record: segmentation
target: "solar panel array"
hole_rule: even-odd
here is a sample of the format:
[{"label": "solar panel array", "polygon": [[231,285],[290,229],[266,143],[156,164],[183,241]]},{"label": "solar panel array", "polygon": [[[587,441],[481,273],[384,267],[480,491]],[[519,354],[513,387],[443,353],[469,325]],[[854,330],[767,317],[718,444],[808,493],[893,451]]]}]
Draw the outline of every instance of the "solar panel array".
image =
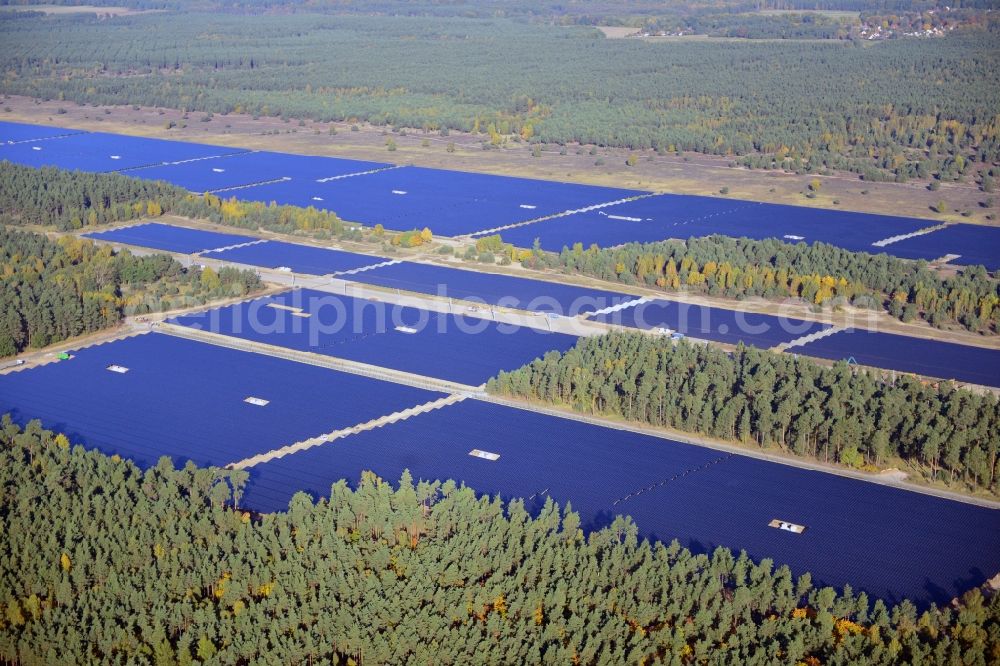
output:
[{"label": "solar panel array", "polygon": [[[637,434],[469,400],[254,465],[243,505],[262,511],[282,510],[298,489],[322,497],[339,478],[355,480],[367,469],[393,481],[407,468],[419,479],[456,479],[483,493],[526,499],[534,510],[550,497],[579,511],[586,529],[603,528],[618,514],[631,514],[647,538],[678,541],[700,553],[721,546],[746,550],[755,558],[770,557],[829,585],[850,584],[891,601],[906,596],[921,602],[945,600],[982,578],[978,572],[996,570],[1000,553],[1000,536],[998,513],[886,487]],[[444,394],[155,333],[79,350],[70,360],[0,376],[0,408],[22,423],[35,418],[81,442],[149,467],[161,456],[221,466],[442,398]],[[516,332],[509,348],[492,325],[477,333],[439,331],[440,321],[407,307],[382,312],[372,305],[316,292],[293,291],[276,298],[257,299],[248,307],[214,309],[180,323],[212,326],[221,333],[297,349],[314,334],[310,323],[323,325],[306,349],[439,377],[432,366],[493,374],[506,364],[521,365],[528,348]],[[808,526],[805,535],[793,535],[766,526],[774,518]],[[430,336],[398,330],[429,325]],[[474,447],[495,460],[468,455]]]},{"label": "solar panel array", "polygon": [[222,249],[205,252],[202,256],[212,259],[273,269],[288,268],[295,272],[319,276],[351,271],[388,260],[382,257],[349,252],[328,248],[277,241],[266,241],[229,249]]},{"label": "solar panel array", "polygon": [[385,163],[336,158],[296,155],[264,151],[254,151],[223,156],[219,159],[194,161],[181,164],[156,166],[143,169],[141,174],[132,174],[146,179],[163,180],[194,192],[213,192],[275,181],[288,182],[313,182],[324,179],[346,177],[393,166]]},{"label": "solar panel array", "polygon": [[555,251],[575,244],[607,246],[718,234],[759,239],[774,238],[791,243],[821,241],[854,251],[884,252],[902,257],[932,261],[951,254],[957,264],[982,264],[992,271],[1000,267],[1000,228],[963,224],[927,231],[938,223],[929,220],[695,196],[663,194],[649,197],[645,191],[435,169],[329,157],[308,156],[0,122],[0,159],[33,166],[47,165],[95,172],[122,171],[134,177],[168,181],[197,193],[216,192],[242,200],[300,206],[332,211],[350,222],[402,231],[429,228],[440,237],[500,233],[506,242],[529,248],[537,238],[544,249]]},{"label": "solar panel array", "polygon": [[848,360],[863,365],[944,379],[950,379],[987,386],[1000,386],[1000,350],[956,344],[948,342],[859,329],[848,329],[830,336],[821,338],[795,349],[806,355],[835,360]]},{"label": "solar panel array", "polygon": [[828,329],[830,325],[788,317],[784,317],[719,308],[665,299],[653,299],[635,306],[591,317],[596,321],[645,330],[661,328],[680,333],[685,336],[728,344],[752,345],[761,348],[768,348]]},{"label": "solar panel array", "polygon": [[390,289],[397,289],[515,309],[571,316],[607,308],[636,299],[633,295],[562,283],[502,275],[442,266],[402,261],[384,265],[352,275],[349,280]]},{"label": "solar panel array", "polygon": [[[551,282],[403,261],[333,249],[153,223],[85,234],[88,238],[183,253],[200,253],[203,257],[273,269],[282,267],[312,275],[333,275],[353,282],[509,308],[570,316],[588,313],[593,321],[645,330],[660,329],[703,340],[768,348],[787,343],[830,329],[829,325],[794,318],[700,305],[662,298],[640,299],[633,295]],[[788,351],[831,360],[850,360],[862,365],[990,386],[1000,386],[1000,352],[975,346],[882,333],[860,331],[856,334],[839,333],[797,346]],[[459,375],[477,383],[478,375],[472,371],[448,370],[453,379]],[[532,353],[545,353],[544,344],[527,346]],[[293,345],[304,349],[309,341],[300,340]]]},{"label": "solar panel array", "polygon": [[[264,512],[284,509],[292,495],[300,489],[320,498],[342,477],[354,483],[366,469],[394,482],[408,468],[416,479],[455,479],[482,493],[525,499],[530,510],[538,510],[548,497],[573,507],[588,530],[607,526],[617,514],[632,515],[645,538],[675,540],[699,553],[721,546],[745,550],[756,559],[768,557],[798,573],[810,571],[819,584],[851,586],[894,602],[905,596],[921,603],[946,601],[1000,567],[1000,513],[990,510],[880,485],[672,441],[469,399],[253,465],[243,505]],[[75,351],[70,360],[0,376],[0,411],[10,412],[20,424],[38,417],[45,426],[66,432],[72,441],[131,458],[145,468],[166,454],[176,462],[223,465],[442,398],[444,394],[155,333]],[[807,526],[806,532],[798,536],[767,526],[775,518]],[[486,458],[469,455],[474,448],[486,452]]]},{"label": "solar panel array", "polygon": [[[436,399],[442,394],[257,354],[248,353],[161,334],[151,333],[75,351],[72,359],[0,376],[0,414],[10,412],[19,423],[38,418],[45,427],[65,432],[71,440],[132,459],[142,466],[153,465],[162,455],[170,455],[178,465],[189,459],[200,465],[222,465]],[[269,401],[263,408],[244,401],[251,396]],[[127,370],[121,373],[107,370],[112,364]]]},{"label": "solar panel array", "polygon": [[143,247],[184,254],[194,254],[218,248],[248,243],[259,240],[255,237],[187,228],[159,223],[145,223],[130,226],[83,234],[86,238],[113,243]]},{"label": "solar panel array", "polygon": [[433,312],[416,308],[359,299],[306,289],[293,291],[169,320],[173,323],[247,340],[326,355],[473,386],[482,384],[502,370],[513,370],[551,351],[565,351],[575,344],[576,336],[498,323],[485,319]]},{"label": "solar panel array", "polygon": [[208,159],[247,151],[239,148],[102,133],[79,132],[56,139],[48,139],[30,142],[0,145],[0,159],[32,167],[54,166],[66,169],[90,172],[107,172],[128,170],[129,175],[141,177],[138,168],[158,165]]},{"label": "solar panel array", "polygon": [[[510,498],[528,498],[527,507],[536,510],[550,497],[580,513],[583,529],[604,528],[620,513],[633,516],[643,536],[668,542],[674,539],[697,552],[709,552],[718,546],[747,550],[756,560],[767,556],[799,573],[811,571],[815,583],[840,586],[846,584],[886,599],[946,602],[1000,567],[1000,513],[898,489],[652,437],[472,400],[468,400],[379,429],[369,431],[252,468],[244,502],[269,510],[283,510],[294,493],[302,489],[316,498],[329,496],[330,486],[342,477],[356,484],[362,470],[369,470],[394,483],[407,468],[416,479],[459,479],[480,493]],[[800,536],[767,527],[776,518],[808,526]],[[495,462],[468,455],[472,447],[501,455]]]},{"label": "solar panel array", "polygon": [[568,210],[591,206],[645,194],[640,191],[416,167],[403,167],[376,172],[360,177],[319,182],[293,181],[278,182],[233,192],[240,199],[333,210],[343,219],[371,226],[380,224],[389,229],[404,230],[429,228],[439,236],[457,236],[561,213]]},{"label": "solar panel array", "polygon": [[996,271],[1000,266],[1000,234],[996,227],[961,223],[951,225],[933,232],[901,240],[892,246],[892,253],[903,258],[934,260],[948,254],[958,256],[953,262],[960,265],[982,265],[991,271]]},{"label": "solar panel array", "polygon": [[519,247],[531,247],[537,238],[543,249],[556,252],[580,242],[585,248],[595,244],[602,247],[713,235],[759,239],[776,239],[791,243],[823,242],[850,250],[877,254],[882,252],[910,259],[937,260],[949,254],[956,255],[955,263],[972,265],[981,264],[992,270],[1000,268],[1000,228],[967,224],[958,224],[884,244],[888,240],[926,230],[939,224],[930,220],[762,203],[698,196],[663,194],[500,231],[503,240]]},{"label": "solar panel array", "polygon": [[79,133],[82,131],[55,127],[7,122],[0,122],[0,145],[37,141],[43,139],[55,138]]},{"label": "solar panel array", "polygon": [[[619,513],[634,517],[645,537],[674,540],[701,553],[722,545],[785,563],[825,584],[853,586],[891,601],[907,596],[920,602],[946,601],[1000,568],[1000,518],[996,512],[874,484],[468,399],[464,401],[253,466],[244,504],[262,511],[281,510],[297,489],[324,496],[333,482],[371,470],[392,481],[408,468],[416,478],[460,480],[481,492],[524,498],[535,510],[548,498],[573,505],[588,530],[606,525]],[[441,235],[500,232],[505,239],[527,246],[537,237],[550,250],[575,242],[606,244],[717,233],[780,238],[788,242],[826,240],[853,250],[925,229],[928,222],[698,197],[655,196],[626,201],[641,192],[346,160],[243,151],[239,149],[0,123],[0,159],[169,180],[193,191],[227,191],[240,198],[330,208],[348,220],[400,229],[429,227]],[[220,466],[437,400],[445,394],[154,332],[80,350],[69,360],[0,376],[0,409],[22,423],[34,418],[82,443],[152,466],[160,456]],[[770,347],[829,330],[822,324],[661,300],[636,303],[630,295],[260,239],[250,236],[145,224],[90,234],[91,238],[317,275],[339,275],[380,287],[443,295],[541,312],[558,312],[572,306],[600,321],[645,329],[660,328],[710,340]],[[304,289],[174,319],[176,324],[236,338],[471,385],[575,343],[575,337]],[[984,383],[997,382],[999,352],[879,333],[837,332],[796,348],[803,353]],[[988,264],[998,259],[992,232],[956,225],[887,243],[884,250],[920,259],[949,252]],[[808,526],[805,534],[792,534],[766,526],[774,518]]]}]

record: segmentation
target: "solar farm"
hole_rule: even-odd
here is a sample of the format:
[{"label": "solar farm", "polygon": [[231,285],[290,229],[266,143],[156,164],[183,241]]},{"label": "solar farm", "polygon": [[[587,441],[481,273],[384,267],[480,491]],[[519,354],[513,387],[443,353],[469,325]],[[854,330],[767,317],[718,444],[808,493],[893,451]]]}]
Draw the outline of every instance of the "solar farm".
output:
[{"label": "solar farm", "polygon": [[[242,505],[257,512],[283,511],[297,491],[323,498],[341,478],[354,484],[365,469],[393,482],[407,469],[418,479],[455,479],[482,494],[523,500],[535,511],[548,499],[573,506],[587,531],[606,527],[620,514],[634,517],[641,535],[706,553],[721,545],[811,573],[816,584],[852,587],[890,601],[945,602],[1000,569],[1000,513],[994,510],[843,476],[504,404],[483,391],[488,379],[576,345],[577,336],[550,330],[562,316],[598,331],[630,329],[727,345],[744,345],[986,386],[1000,387],[1000,350],[840,327],[824,323],[532,278],[479,271],[292,242],[157,223],[142,223],[81,234],[95,241],[165,251],[205,260],[311,277],[312,289],[297,288],[170,318],[156,330],[68,352],[65,359],[0,375],[0,410],[22,424],[36,419],[74,441],[151,467],[162,457],[250,471]],[[196,193],[212,192],[245,200],[329,209],[351,222],[397,230],[429,227],[439,236],[469,239],[497,233],[507,242],[555,251],[578,243],[604,247],[712,234],[802,242],[823,241],[854,250],[1000,267],[1000,229],[960,224],[936,226],[930,221],[459,172],[366,161],[265,152],[0,122],[0,160],[164,180]],[[491,306],[445,312],[392,302],[403,294],[409,299],[430,297]],[[535,315],[527,325],[508,324],[494,316],[493,307]],[[798,533],[781,525],[809,526]]]},{"label": "solar farm", "polygon": [[[965,583],[1000,566],[1000,517],[996,512],[844,478],[623,431],[618,431],[474,400],[466,400],[438,410],[251,468],[246,500],[271,509],[284,508],[297,488],[323,498],[340,478],[354,479],[358,469],[368,469],[387,479],[397,479],[405,468],[416,478],[435,479],[459,478],[483,494],[526,498],[537,509],[548,497],[572,504],[586,530],[607,526],[616,515],[626,512],[635,518],[644,536],[670,542],[673,538],[698,553],[737,543],[754,558],[772,557],[796,570],[810,570],[822,583],[840,586],[847,582],[882,597],[946,601]],[[799,535],[765,527],[776,514],[811,527]],[[839,506],[870,517],[857,533],[858,522],[840,518]],[[500,455],[495,462],[468,455],[473,445]],[[887,576],[882,558],[893,560],[893,575]],[[927,571],[941,573],[930,581]],[[987,531],[989,543],[978,540]],[[801,502],[804,496],[822,501]]]},{"label": "solar farm", "polygon": [[[662,298],[650,298],[592,288],[399,260],[320,247],[154,223],[148,223],[83,235],[101,241],[152,248],[268,269],[281,269],[312,276],[329,276],[357,284],[525,311],[570,317],[585,316],[587,320],[612,326],[659,331],[712,342],[782,349],[791,353],[897,371],[988,386],[1000,386],[1000,350],[878,332],[833,329],[830,325],[800,319],[697,304]],[[304,349],[309,340],[300,340],[291,346]],[[533,352],[546,349],[530,345]]]},{"label": "solar farm", "polygon": [[531,247],[537,238],[543,249],[555,251],[578,243],[603,247],[718,234],[759,239],[772,238],[791,243],[821,241],[852,250],[934,261],[946,258],[957,265],[985,265],[990,271],[1000,267],[1000,228],[964,224],[938,224],[927,220],[753,202],[733,199],[681,195],[455,171],[340,158],[296,155],[4,122],[0,124],[0,159],[31,166],[51,166],[97,172],[121,171],[133,177],[167,181],[199,194],[209,192],[242,200],[324,209],[354,223],[402,231],[427,227],[440,237],[476,237],[499,233],[504,240],[520,247]]},{"label": "solar farm", "polygon": [[513,370],[550,351],[566,351],[577,341],[573,336],[531,328],[499,324],[492,321],[349,297],[305,289],[173,319],[170,323],[251,341],[341,358],[409,373],[474,386],[482,384],[501,370]]},{"label": "solar farm", "polygon": [[[75,351],[72,359],[0,377],[3,412],[10,411],[19,422],[39,418],[47,428],[58,428],[73,439],[131,459],[146,467],[165,455],[206,465],[227,465],[246,457],[441,398],[441,394],[256,354],[252,354],[166,335],[151,333]],[[266,401],[264,407],[247,402],[248,397]]]},{"label": "solar farm", "polygon": [[533,312],[553,313],[570,317],[615,307],[635,300],[636,296],[604,290],[539,280],[487,273],[435,265],[396,261],[351,275],[351,281],[386,288],[446,297],[478,303]]},{"label": "solar farm", "polygon": [[0,126],[0,145],[9,144],[27,143],[45,139],[58,138],[79,133],[79,130],[64,129],[55,127],[3,122]]},{"label": "solar farm", "polygon": [[828,330],[828,325],[792,318],[723,309],[664,299],[649,299],[632,306],[593,316],[593,320],[611,324],[644,330],[662,329],[680,333],[688,337],[735,345],[740,343],[761,348],[769,348]]},{"label": "solar farm", "polygon": [[713,235],[781,240],[792,243],[824,242],[849,250],[876,254],[883,252],[904,258],[932,261],[951,255],[957,264],[984,265],[991,271],[1000,266],[1000,229],[968,224],[940,226],[931,221],[908,218],[683,195],[662,194],[510,228],[499,232],[504,241],[530,248],[537,238],[544,250],[557,251],[578,243],[602,247]]},{"label": "solar farm", "polygon": [[851,360],[862,365],[934,377],[945,377],[986,386],[1000,386],[1000,350],[976,347],[882,332],[848,329],[806,343],[796,350],[802,354],[835,360]]},{"label": "solar farm", "polygon": [[142,247],[184,254],[195,254],[215,249],[246,244],[258,240],[254,237],[192,229],[157,223],[146,223],[104,231],[86,233],[85,237],[105,242]]},{"label": "solar farm", "polygon": [[741,344],[763,348],[778,348],[786,352],[936,378],[949,379],[985,386],[1000,387],[1000,350],[895,334],[857,329],[841,329],[824,324],[791,318],[716,308],[665,299],[652,299],[633,306],[591,317],[597,321],[643,330],[662,329],[678,332],[689,337],[727,344]]},{"label": "solar farm", "polygon": [[297,244],[279,241],[260,241],[204,252],[202,257],[228,262],[272,269],[288,269],[292,272],[320,276],[350,273],[388,261],[384,258],[320,247]]},{"label": "solar farm", "polygon": [[293,181],[278,182],[240,190],[234,194],[241,199],[332,210],[344,219],[370,226],[377,224],[397,230],[431,227],[434,233],[443,236],[458,236],[562,213],[571,210],[606,204],[645,194],[638,191],[406,166],[374,172],[362,177],[305,183]]},{"label": "solar farm", "polygon": [[264,151],[223,154],[217,159],[191,161],[178,164],[154,166],[143,169],[141,178],[166,181],[194,192],[210,192],[221,193],[232,189],[277,182],[322,182],[354,176],[389,168],[391,164],[335,158],[304,156]]},{"label": "solar farm", "polygon": [[[523,499],[536,510],[548,497],[573,506],[586,530],[606,526],[617,514],[631,514],[646,537],[679,543],[701,553],[724,545],[787,564],[795,571],[810,571],[817,583],[841,586],[846,583],[890,601],[906,596],[920,603],[946,601],[983,575],[1000,567],[1000,517],[996,511],[697,446],[488,403],[474,397],[428,390],[155,332],[75,351],[70,359],[0,377],[0,408],[22,423],[36,418],[79,442],[151,467],[163,456],[204,465],[236,466],[251,472],[243,504],[263,512],[283,510],[298,490],[322,498],[341,477],[355,483],[364,469],[393,481],[407,468],[418,479],[458,479],[481,493]],[[425,352],[401,335],[374,353],[359,354],[368,362],[387,362]],[[442,364],[441,354],[450,354],[455,366],[467,364],[468,354],[451,343],[426,353]],[[810,527],[801,535],[768,526],[776,516]],[[497,370],[509,360],[491,351],[481,362]],[[866,519],[844,518],[843,506]],[[289,338],[281,332],[270,342],[281,345]],[[888,558],[894,562],[891,577],[882,563]],[[263,305],[261,310],[292,312]]]},{"label": "solar farm", "polygon": [[214,158],[245,151],[240,149],[202,144],[102,133],[81,132],[48,139],[2,145],[2,159],[28,166],[54,166],[70,170],[96,172],[129,171],[155,165],[184,163],[189,161]]}]

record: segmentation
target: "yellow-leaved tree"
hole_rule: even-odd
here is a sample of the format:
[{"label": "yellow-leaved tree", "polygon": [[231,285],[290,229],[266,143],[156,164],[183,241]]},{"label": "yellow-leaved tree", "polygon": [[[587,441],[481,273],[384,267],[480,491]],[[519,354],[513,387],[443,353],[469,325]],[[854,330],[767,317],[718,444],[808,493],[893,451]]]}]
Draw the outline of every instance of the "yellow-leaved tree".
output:
[{"label": "yellow-leaved tree", "polygon": [[201,271],[200,281],[203,287],[208,290],[216,290],[221,284],[218,274],[210,267],[206,267]]}]

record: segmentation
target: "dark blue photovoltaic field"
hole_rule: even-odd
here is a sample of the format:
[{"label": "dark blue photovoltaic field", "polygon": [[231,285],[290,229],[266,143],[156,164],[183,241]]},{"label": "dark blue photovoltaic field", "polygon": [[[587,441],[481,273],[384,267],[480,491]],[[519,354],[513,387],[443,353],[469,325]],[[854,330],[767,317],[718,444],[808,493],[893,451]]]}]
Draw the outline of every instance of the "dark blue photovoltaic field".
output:
[{"label": "dark blue photovoltaic field", "polygon": [[[322,179],[360,173],[391,166],[390,164],[338,158],[300,155],[262,151],[253,151],[208,160],[150,167],[130,173],[131,176],[166,181],[194,192],[201,193],[271,181],[284,178],[296,182],[302,181],[311,182]],[[237,191],[224,196],[239,196]]]},{"label": "dark blue photovoltaic field", "polygon": [[[12,412],[17,423],[39,418],[45,427],[66,433],[72,441],[135,460],[141,466],[153,465],[162,455],[170,455],[177,464],[189,459],[200,465],[221,465],[442,397],[441,394],[262,355],[247,353],[161,334],[150,333],[77,351],[72,359],[0,376],[0,414]],[[251,396],[271,401],[262,408],[242,401]],[[126,374],[117,374],[106,369],[111,363],[129,368]]]},{"label": "dark blue photovoltaic field", "polygon": [[941,379],[951,379],[988,386],[1000,386],[1000,351],[972,346],[858,329],[849,329],[790,350],[797,353],[833,360],[845,360],[853,358],[858,364],[918,374]]},{"label": "dark blue photovoltaic field", "polygon": [[289,243],[278,241],[267,242],[215,252],[207,252],[203,256],[208,258],[268,268],[288,267],[297,273],[323,275],[351,270],[379,263],[388,260],[382,257],[361,254],[328,248]]},{"label": "dark blue photovoltaic field", "polygon": [[455,236],[642,194],[632,190],[415,167],[401,167],[364,176],[321,183],[293,181],[243,189],[234,193],[241,199],[334,210],[342,219],[371,226],[381,223],[387,229],[404,230],[429,228],[438,236]]},{"label": "dark blue photovoltaic field", "polygon": [[[98,172],[124,170],[132,177],[166,180],[197,193],[237,187],[226,194],[241,200],[329,209],[348,221],[396,230],[429,229],[439,236],[465,235],[646,194],[642,191],[416,167],[398,167],[387,163],[276,153],[14,123],[0,123],[0,158],[31,166],[52,166]],[[1000,230],[965,224],[876,248],[873,243],[890,237],[910,233],[935,224],[928,220],[764,203],[714,197],[661,194],[501,231],[504,241],[529,248],[537,237],[545,250],[557,251],[577,243],[607,247],[633,242],[646,242],[720,234],[735,237],[776,238],[789,242],[827,242],[852,251],[883,252],[904,258],[934,260],[945,254],[961,254],[958,264],[981,264],[992,270],[1000,268]],[[60,139],[33,140],[60,135]]]},{"label": "dark blue photovoltaic field", "polygon": [[1000,228],[981,225],[965,224],[955,224],[931,233],[899,241],[888,246],[887,251],[904,258],[934,260],[949,254],[960,256],[950,263],[960,265],[984,265],[990,272],[1000,268]]},{"label": "dark blue photovoltaic field", "polygon": [[[170,322],[249,340],[337,357],[412,373],[472,385],[482,384],[501,370],[515,369],[553,350],[566,351],[577,341],[575,336],[547,332],[479,319],[432,312],[415,308],[357,299],[311,290],[297,290],[177,318]],[[273,308],[271,304],[302,309],[307,316],[297,316],[287,309]],[[412,333],[396,330],[400,326],[416,329]]]},{"label": "dark blue photovoltaic field", "polygon": [[91,232],[82,235],[90,239],[130,245],[186,254],[190,254],[223,247],[260,240],[252,237],[187,228],[158,223],[147,223],[138,225],[99,232]]},{"label": "dark blue photovoltaic field", "polygon": [[519,247],[531,247],[538,237],[544,250],[556,251],[579,242],[588,247],[593,244],[605,247],[631,242],[651,242],[693,235],[687,231],[688,226],[721,219],[759,204],[752,202],[719,198],[681,195],[660,195],[642,198],[593,211],[579,213],[499,232],[503,240]]},{"label": "dark blue photovoltaic field", "polygon": [[[0,153],[3,159],[33,167],[54,166],[70,170],[78,170],[90,172],[107,172],[185,160],[243,152],[244,149],[103,133],[80,133],[54,140],[24,143],[5,146]],[[143,177],[137,172],[134,177]]]},{"label": "dark blue photovoltaic field", "polygon": [[796,319],[710,307],[663,299],[657,299],[628,308],[590,318],[597,321],[645,330],[662,327],[679,332],[689,337],[730,344],[742,343],[760,348],[768,348],[829,328],[829,325]]},{"label": "dark blue photovoltaic field", "polygon": [[[80,133],[82,130],[77,130],[46,126],[0,121],[0,149],[5,145],[25,141],[34,141]],[[5,159],[3,150],[0,150],[0,160]]]},{"label": "dark blue photovoltaic field", "polygon": [[567,316],[572,316],[601,309],[636,298],[631,295],[565,284],[410,262],[401,262],[351,275],[349,280],[390,288],[472,301],[517,309],[540,312],[550,312]]},{"label": "dark blue photovoltaic field", "polygon": [[684,239],[715,234],[759,239],[775,238],[790,242],[824,242],[855,251],[894,253],[895,244],[882,248],[873,247],[872,243],[893,236],[912,232],[935,224],[927,220],[706,197],[667,194],[635,200],[585,213],[581,213],[499,232],[503,240],[520,247],[531,247],[537,237],[545,250],[557,251],[580,241],[586,248],[593,244],[606,247],[632,242],[651,242],[673,238]]},{"label": "dark blue photovoltaic field", "polygon": [[[354,486],[365,469],[395,483],[405,468],[417,479],[455,479],[484,494],[498,494],[507,499],[536,497],[527,506],[537,509],[547,496],[580,513],[584,529],[605,527],[619,514],[633,516],[643,536],[666,541],[675,540],[700,553],[721,546],[746,550],[756,560],[768,557],[800,574],[810,570],[816,583],[840,586],[846,584],[895,602],[905,595],[919,603],[945,602],[1000,570],[1000,512],[865,482],[646,436],[471,400],[252,467],[244,505],[264,511],[282,510],[297,489],[328,498],[330,485],[344,477]],[[774,518],[808,526],[801,536],[766,526]],[[496,463],[467,455],[473,447],[502,455]]]}]

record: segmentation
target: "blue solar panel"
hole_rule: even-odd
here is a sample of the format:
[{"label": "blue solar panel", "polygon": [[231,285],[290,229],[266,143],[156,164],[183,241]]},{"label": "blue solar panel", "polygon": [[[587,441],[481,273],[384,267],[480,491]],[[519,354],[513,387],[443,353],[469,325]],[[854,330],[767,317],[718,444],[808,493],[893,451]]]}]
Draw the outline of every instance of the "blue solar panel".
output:
[{"label": "blue solar panel", "polygon": [[[163,180],[192,191],[200,193],[282,179],[311,182],[321,179],[361,173],[390,166],[386,163],[372,162],[338,158],[300,155],[260,151],[254,151],[211,159],[172,165],[148,167],[128,174],[146,179]],[[224,196],[240,196],[237,191]]]},{"label": "blue solar panel", "polygon": [[388,260],[382,257],[353,253],[334,249],[275,241],[266,242],[218,252],[205,253],[204,257],[268,268],[287,267],[298,273],[321,275],[350,270],[379,263]]},{"label": "blue solar panel", "polygon": [[[98,172],[125,170],[134,177],[164,180],[197,192],[239,187],[229,193],[240,200],[285,204],[333,211],[345,219],[371,226],[378,224],[396,230],[431,228],[437,235],[452,236],[474,233],[646,194],[642,191],[415,167],[394,167],[387,163],[244,150],[235,148],[12,123],[0,123],[0,158],[30,166],[52,166]],[[1000,268],[1000,242],[997,230],[965,224],[882,247],[873,246],[876,241],[916,231],[934,224],[927,220],[696,196],[662,194],[500,231],[505,241],[528,248],[537,237],[544,249],[555,251],[574,244],[608,246],[717,234],[758,239],[775,238],[790,242],[826,242],[852,251],[883,252],[906,258],[932,260],[944,254],[960,254],[959,264],[981,264],[992,270]],[[380,169],[374,173],[344,178],[337,177]],[[62,135],[59,139],[33,140]]]},{"label": "blue solar panel", "polygon": [[295,290],[175,319],[174,323],[264,343],[337,357],[412,373],[472,385],[479,385],[502,370],[515,369],[553,350],[565,351],[577,341],[574,336],[497,323],[487,320],[432,312],[420,309],[358,299],[311,290]]},{"label": "blue solar panel", "polygon": [[829,325],[791,318],[731,310],[662,299],[656,299],[629,308],[591,317],[593,320],[645,330],[656,328],[666,328],[690,337],[730,344],[742,343],[760,348],[768,348],[829,328]]},{"label": "blue solar panel", "polygon": [[200,230],[157,223],[148,223],[100,232],[85,233],[84,237],[102,241],[145,247],[167,251],[188,254],[259,240],[253,237]]},{"label": "blue solar panel", "polygon": [[[10,144],[27,141],[33,141],[81,133],[81,130],[68,129],[56,127],[0,121],[0,149],[6,144]],[[0,160],[4,159],[2,150],[0,150]]]},{"label": "blue solar panel", "polygon": [[3,159],[31,167],[54,166],[71,170],[80,170],[90,172],[107,172],[165,163],[242,152],[246,150],[219,146],[101,133],[80,133],[55,140],[6,145],[0,153]]},{"label": "blue solar panel", "polygon": [[[179,463],[188,459],[200,464],[222,465],[439,398],[441,394],[261,355],[242,352],[160,334],[152,333],[76,351],[73,359],[0,376],[0,413],[12,412],[19,424],[38,417],[46,427],[65,432],[74,443],[83,443],[109,453],[131,458],[144,467],[155,463],[161,455],[169,455]],[[263,408],[243,402],[249,396],[271,401]],[[112,363],[129,369],[121,375],[106,369]]]},{"label": "blue solar panel", "polygon": [[401,262],[366,271],[350,276],[350,280],[385,287],[538,312],[550,312],[567,316],[572,316],[601,309],[636,298],[631,295],[558,283],[424,264]]},{"label": "blue solar panel", "polygon": [[960,256],[951,262],[958,265],[983,265],[990,271],[1000,270],[1000,228],[981,225],[963,224],[956,224],[937,231],[897,242],[886,247],[886,251],[900,257],[932,261],[949,254]]},{"label": "blue solar panel", "polygon": [[605,247],[632,242],[652,242],[693,235],[687,232],[687,225],[732,215],[757,204],[745,201],[682,195],[661,195],[643,198],[593,211],[583,212],[499,232],[503,240],[520,247],[531,247],[537,237],[545,250],[560,251],[564,246],[571,247],[578,242],[587,247],[594,244]]},{"label": "blue solar panel", "polygon": [[1000,386],[1000,350],[989,349],[940,341],[855,329],[849,329],[790,350],[803,354],[834,360],[854,359],[859,364],[919,374],[942,379],[951,379],[988,386]]},{"label": "blue solar panel", "polygon": [[[327,496],[331,484],[342,477],[356,482],[362,470],[370,470],[395,482],[405,467],[421,479],[457,479],[483,493],[515,497],[552,497],[563,502],[571,499],[575,509],[587,512],[586,528],[601,527],[610,516],[600,516],[602,510],[612,511],[613,501],[639,488],[716,460],[725,454],[705,448],[680,444],[472,400],[454,405],[383,430],[389,437],[352,437],[320,447],[306,455],[296,455],[254,468],[246,505],[268,511],[283,509],[298,488],[319,496]],[[501,455],[495,463],[468,455],[475,448]],[[629,464],[638,458],[645,464]]]},{"label": "blue solar panel", "polygon": [[720,217],[718,225],[710,219],[691,225],[694,231],[690,236],[702,236],[717,233],[732,236],[745,236],[758,239],[775,238],[792,242],[825,242],[850,250],[874,253],[891,252],[891,245],[885,249],[874,247],[872,243],[893,236],[912,232],[933,225],[932,221],[919,219],[773,204],[757,204],[746,208],[731,216]]},{"label": "blue solar panel", "polygon": [[537,237],[545,250],[556,251],[579,242],[588,248],[592,243],[605,248],[632,242],[651,242],[673,238],[684,239],[715,234],[758,239],[775,238],[789,242],[824,242],[855,251],[893,253],[894,244],[883,248],[872,247],[872,243],[896,235],[909,233],[934,224],[927,220],[705,197],[666,194],[636,200],[592,211],[549,220],[500,232],[504,240],[520,247],[530,247]]},{"label": "blue solar panel", "polygon": [[335,180],[324,183],[291,181],[237,190],[233,194],[241,199],[332,210],[343,219],[371,226],[379,223],[388,229],[401,230],[429,228],[439,236],[456,236],[642,194],[632,190],[415,167],[400,167],[360,177]]},{"label": "blue solar panel", "polygon": [[[244,504],[263,511],[282,510],[297,489],[328,497],[331,484],[346,477],[353,485],[365,469],[395,483],[406,468],[418,479],[456,479],[481,493],[533,499],[527,505],[536,510],[548,496],[580,513],[585,530],[607,526],[617,514],[633,515],[642,535],[666,541],[674,539],[698,552],[708,552],[717,545],[746,550],[757,560],[768,556],[800,573],[810,571],[818,584],[850,585],[893,601],[905,595],[919,602],[945,602],[1000,570],[1000,512],[828,474],[471,400],[251,468]],[[767,527],[774,518],[808,526],[805,533],[798,535]],[[500,454],[495,463],[468,455],[472,448]]]}]

